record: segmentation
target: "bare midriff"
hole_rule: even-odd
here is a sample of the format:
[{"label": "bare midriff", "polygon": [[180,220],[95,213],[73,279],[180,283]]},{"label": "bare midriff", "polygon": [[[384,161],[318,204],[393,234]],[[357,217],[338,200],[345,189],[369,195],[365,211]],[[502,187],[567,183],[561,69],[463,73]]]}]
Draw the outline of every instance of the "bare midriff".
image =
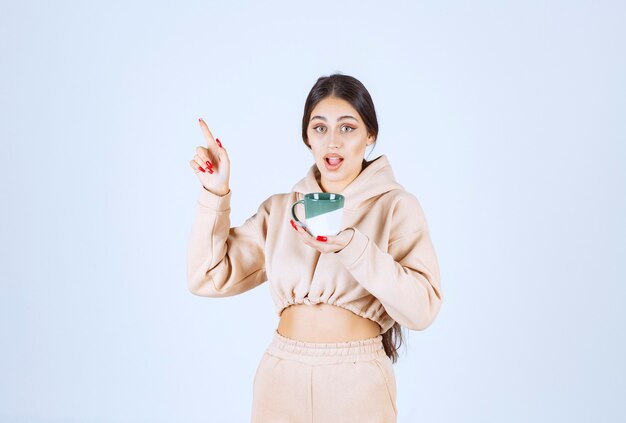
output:
[{"label": "bare midriff", "polygon": [[322,303],[314,305],[300,304],[291,305],[282,311],[279,324],[277,330],[279,334],[288,338],[305,342],[333,343],[367,339],[379,336],[381,328],[379,324],[369,319],[357,315],[349,310],[331,304]]}]

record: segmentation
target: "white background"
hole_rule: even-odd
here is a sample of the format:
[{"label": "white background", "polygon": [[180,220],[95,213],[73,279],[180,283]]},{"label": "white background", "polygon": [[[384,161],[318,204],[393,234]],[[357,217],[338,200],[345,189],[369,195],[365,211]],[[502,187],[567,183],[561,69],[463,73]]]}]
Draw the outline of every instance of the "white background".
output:
[{"label": "white background", "polygon": [[436,321],[426,331],[405,331],[406,341],[397,364],[399,422],[614,422],[626,421],[624,343],[626,174],[626,7],[619,1],[334,2],[82,2],[2,2],[0,8],[1,265],[0,270],[0,422],[249,422],[253,374],[278,322],[266,284],[238,296],[220,299],[196,297],[187,290],[185,256],[199,184],[188,163],[204,140],[196,119],[202,117],[228,150],[232,161],[232,225],[240,225],[271,193],[288,192],[314,162],[299,133],[305,98],[318,77],[339,72],[359,78],[373,96],[380,124],[378,143],[370,158],[387,153],[399,183],[418,197],[425,211],[442,270],[443,307]]}]

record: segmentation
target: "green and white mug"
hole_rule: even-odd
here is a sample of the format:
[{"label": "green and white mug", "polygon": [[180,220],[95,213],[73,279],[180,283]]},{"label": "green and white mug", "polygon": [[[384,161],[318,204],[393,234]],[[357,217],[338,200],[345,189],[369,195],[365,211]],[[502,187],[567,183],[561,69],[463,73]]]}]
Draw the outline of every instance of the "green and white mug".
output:
[{"label": "green and white mug", "polygon": [[[305,194],[303,200],[296,201],[291,207],[291,213],[296,224],[308,230],[311,235],[315,237],[320,235],[327,236],[336,236],[341,230],[342,216],[345,199],[343,195],[335,193],[317,192]],[[300,221],[295,212],[295,208],[298,204],[302,204],[305,209],[306,222]]]}]

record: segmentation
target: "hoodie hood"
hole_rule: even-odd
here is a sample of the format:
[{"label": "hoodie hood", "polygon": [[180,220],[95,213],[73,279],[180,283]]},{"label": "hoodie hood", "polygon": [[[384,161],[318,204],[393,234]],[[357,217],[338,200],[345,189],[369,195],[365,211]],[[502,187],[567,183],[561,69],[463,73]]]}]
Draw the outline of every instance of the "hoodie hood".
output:
[{"label": "hoodie hood", "polygon": [[[396,181],[389,161],[386,155],[383,154],[370,162],[364,170],[340,193],[345,197],[344,209],[353,210],[357,210],[367,206],[371,199],[394,189],[399,189],[404,190],[403,186]],[[321,177],[320,172],[315,162],[310,168],[306,176],[293,186],[292,191],[302,194],[298,197],[303,197],[305,193],[318,192],[323,192],[319,182]]]}]

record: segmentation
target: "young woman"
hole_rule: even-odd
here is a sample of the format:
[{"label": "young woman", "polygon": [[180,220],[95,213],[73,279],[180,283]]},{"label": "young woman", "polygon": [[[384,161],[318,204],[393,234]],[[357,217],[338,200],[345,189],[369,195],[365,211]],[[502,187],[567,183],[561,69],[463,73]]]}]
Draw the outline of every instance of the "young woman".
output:
[{"label": "young woman", "polygon": [[[200,118],[200,125],[207,142],[207,147],[198,146],[190,165],[201,183],[194,222],[189,240],[187,270],[189,290],[194,294],[209,297],[231,296],[250,290],[267,280],[280,319],[272,340],[259,363],[253,383],[252,422],[397,422],[396,381],[393,367],[402,338],[401,327],[422,331],[433,322],[442,304],[439,266],[424,213],[417,198],[396,181],[388,158],[384,154],[369,162],[364,159],[365,149],[377,141],[378,125],[372,99],[363,84],[352,76],[335,74],[317,79],[306,100],[302,124],[302,137],[315,162],[289,192],[270,195],[240,227],[230,227],[230,160],[226,149]],[[334,236],[314,236],[291,219],[291,205],[311,192],[335,192],[345,196],[342,230]]]}]

